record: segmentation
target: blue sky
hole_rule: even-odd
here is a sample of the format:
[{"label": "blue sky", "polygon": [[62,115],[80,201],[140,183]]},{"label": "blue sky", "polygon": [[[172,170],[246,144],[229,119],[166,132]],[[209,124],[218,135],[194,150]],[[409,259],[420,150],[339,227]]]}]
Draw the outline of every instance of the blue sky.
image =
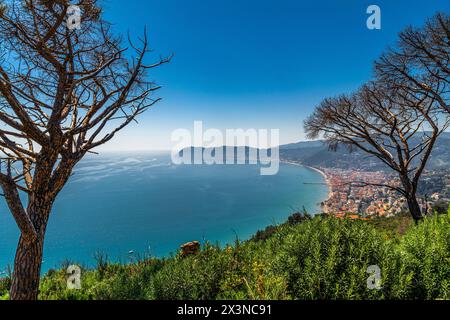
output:
[{"label": "blue sky", "polygon": [[[311,1],[289,0],[183,0],[103,0],[106,19],[111,22],[116,33],[140,35],[146,25],[154,55],[148,57],[156,59],[161,55],[175,54],[172,62],[151,73],[150,78],[164,87],[158,93],[164,100],[139,119],[139,124],[132,124],[102,150],[155,150],[170,149],[174,143],[170,141],[171,132],[178,128],[192,129],[194,120],[202,120],[206,128],[270,128],[280,129],[281,144],[304,140],[302,121],[324,97],[352,91],[372,76],[372,62],[390,45],[395,44],[398,32],[410,25],[420,25],[437,11],[450,11],[450,1],[440,0],[414,1],[399,0],[377,1],[353,0],[321,0]],[[381,8],[382,30],[369,30],[366,26],[366,8],[372,4],[376,4]]]}]

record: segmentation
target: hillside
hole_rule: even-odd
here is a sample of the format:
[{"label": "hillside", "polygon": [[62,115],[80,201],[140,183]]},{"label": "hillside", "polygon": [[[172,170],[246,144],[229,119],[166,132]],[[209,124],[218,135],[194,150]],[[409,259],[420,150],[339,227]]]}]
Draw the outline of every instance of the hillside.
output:
[{"label": "hillside", "polygon": [[[361,169],[371,171],[388,170],[388,167],[379,160],[358,149],[350,151],[344,146],[339,147],[336,151],[330,151],[327,144],[323,141],[302,141],[297,143],[288,144],[280,146],[280,156],[281,160],[285,160],[294,161],[309,166],[330,168],[353,169]],[[450,132],[445,132],[440,137],[437,142],[427,165],[427,169],[432,170],[450,170]],[[259,150],[251,147],[245,147],[245,156],[248,162],[249,154],[259,155]],[[179,153],[181,158],[186,151],[191,151],[191,163],[194,163],[194,151],[199,149],[194,147],[182,149]],[[215,157],[215,150],[212,148],[201,148],[202,151]],[[221,147],[223,156],[224,163],[226,158],[227,146]],[[237,154],[238,148],[234,147],[229,149],[235,153],[234,162],[238,159]]]},{"label": "hillside", "polygon": [[[362,169],[370,171],[386,170],[386,166],[380,160],[368,155],[364,152],[359,150],[354,150],[351,152],[343,146],[336,151],[330,151],[328,147],[324,142],[318,141],[312,141],[308,142],[303,142],[285,145],[280,147],[280,157],[285,160],[297,161],[305,165],[311,166],[346,169]],[[450,132],[444,132],[437,142],[427,165],[427,169],[432,170],[450,170]]]},{"label": "hillside", "polygon": [[[39,299],[138,299],[176,300],[253,299],[309,300],[314,299],[450,299],[450,239],[447,232],[450,227],[450,212],[445,215],[429,217],[419,225],[415,226],[401,218],[381,218],[376,221],[367,221],[330,218],[317,216],[313,218],[293,216],[286,224],[273,227],[262,237],[243,242],[238,241],[224,248],[216,245],[204,244],[198,253],[185,256],[178,254],[166,259],[143,256],[133,259],[129,264],[109,263],[106,255],[97,255],[97,267],[93,269],[82,268],[80,290],[67,290],[67,263],[59,270],[51,270],[42,278]],[[382,277],[369,288],[368,281],[370,275],[367,271],[370,265],[380,268]],[[7,292],[11,283],[10,278],[0,279],[0,298],[8,299]]]}]

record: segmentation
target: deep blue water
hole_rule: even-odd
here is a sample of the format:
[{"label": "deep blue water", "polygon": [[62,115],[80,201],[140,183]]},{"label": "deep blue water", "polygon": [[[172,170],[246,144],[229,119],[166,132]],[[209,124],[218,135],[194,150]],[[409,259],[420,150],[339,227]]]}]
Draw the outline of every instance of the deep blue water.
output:
[{"label": "deep blue water", "polygon": [[[113,260],[125,261],[130,258],[128,253],[131,249],[137,253],[150,253],[156,256],[163,256],[175,252],[181,244],[194,240],[217,242],[223,245],[231,242],[237,237],[245,239],[269,224],[283,222],[296,209],[304,207],[312,213],[319,211],[318,203],[325,199],[328,191],[325,185],[302,184],[306,182],[324,182],[322,176],[311,169],[281,163],[279,174],[272,176],[261,176],[259,167],[250,165],[172,166],[169,155],[150,153],[123,154],[104,154],[100,156],[90,156],[78,165],[73,176],[55,203],[47,231],[44,258],[43,271],[59,266],[65,260],[90,265],[94,263],[94,253],[100,251],[106,253]],[[2,198],[0,208],[0,272],[9,263],[13,262],[15,248],[18,238],[17,228]]]}]

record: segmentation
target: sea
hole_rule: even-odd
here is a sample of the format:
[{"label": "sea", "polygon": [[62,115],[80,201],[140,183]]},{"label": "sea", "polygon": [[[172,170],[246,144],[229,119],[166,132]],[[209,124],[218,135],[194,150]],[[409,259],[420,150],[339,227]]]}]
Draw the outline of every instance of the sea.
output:
[{"label": "sea", "polygon": [[[271,176],[261,176],[259,165],[173,165],[169,153],[157,152],[129,152],[125,153],[103,153],[99,155],[90,155],[77,165],[71,178],[55,202],[47,230],[42,271],[60,267],[64,263],[73,263],[89,267],[94,265],[97,254],[107,256],[109,260],[125,263],[143,256],[166,257],[177,253],[181,244],[191,241],[208,242],[224,246],[237,240],[245,240],[268,225],[282,223],[294,212],[305,209],[312,214],[320,213],[320,203],[327,198],[328,188],[322,175],[310,168],[281,163],[278,174]],[[13,263],[19,232],[3,198],[0,198],[0,277]]]}]

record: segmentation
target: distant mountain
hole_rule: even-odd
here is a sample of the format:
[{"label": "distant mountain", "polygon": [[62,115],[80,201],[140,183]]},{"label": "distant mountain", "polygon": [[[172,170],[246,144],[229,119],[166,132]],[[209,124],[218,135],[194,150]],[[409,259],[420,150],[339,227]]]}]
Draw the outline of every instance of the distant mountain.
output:
[{"label": "distant mountain", "polygon": [[[386,165],[376,158],[356,148],[352,153],[344,146],[340,147],[337,151],[330,151],[327,145],[324,141],[307,141],[280,146],[280,155],[281,159],[286,160],[297,161],[305,165],[323,167],[332,167],[346,169],[354,168],[372,171],[383,170],[387,169]],[[427,169],[450,169],[450,132],[446,132],[441,135],[436,144],[428,163]]]},{"label": "distant mountain", "polygon": [[[281,160],[295,161],[305,165],[310,166],[349,169],[362,169],[372,171],[389,170],[386,165],[376,158],[367,154],[359,149],[356,149],[351,152],[344,146],[339,147],[336,151],[330,151],[327,144],[323,141],[318,140],[314,141],[304,141],[280,146],[280,156]],[[450,132],[445,132],[439,138],[428,162],[427,169],[433,170],[440,169],[450,170]],[[245,147],[245,157],[248,161],[249,155],[254,155],[259,156],[260,150],[249,147]],[[190,147],[180,151],[179,154],[181,156],[190,149],[191,153],[191,161],[194,162],[194,151],[198,148]],[[215,156],[214,148],[201,148],[203,152],[206,150],[208,154]],[[237,153],[238,147],[234,147],[234,162],[238,159]],[[222,148],[224,163],[227,150],[225,146]]]},{"label": "distant mountain", "polygon": [[301,149],[307,148],[322,147],[324,143],[324,142],[319,140],[317,141],[302,141],[297,143],[293,143],[280,146],[280,150],[284,150]]}]

